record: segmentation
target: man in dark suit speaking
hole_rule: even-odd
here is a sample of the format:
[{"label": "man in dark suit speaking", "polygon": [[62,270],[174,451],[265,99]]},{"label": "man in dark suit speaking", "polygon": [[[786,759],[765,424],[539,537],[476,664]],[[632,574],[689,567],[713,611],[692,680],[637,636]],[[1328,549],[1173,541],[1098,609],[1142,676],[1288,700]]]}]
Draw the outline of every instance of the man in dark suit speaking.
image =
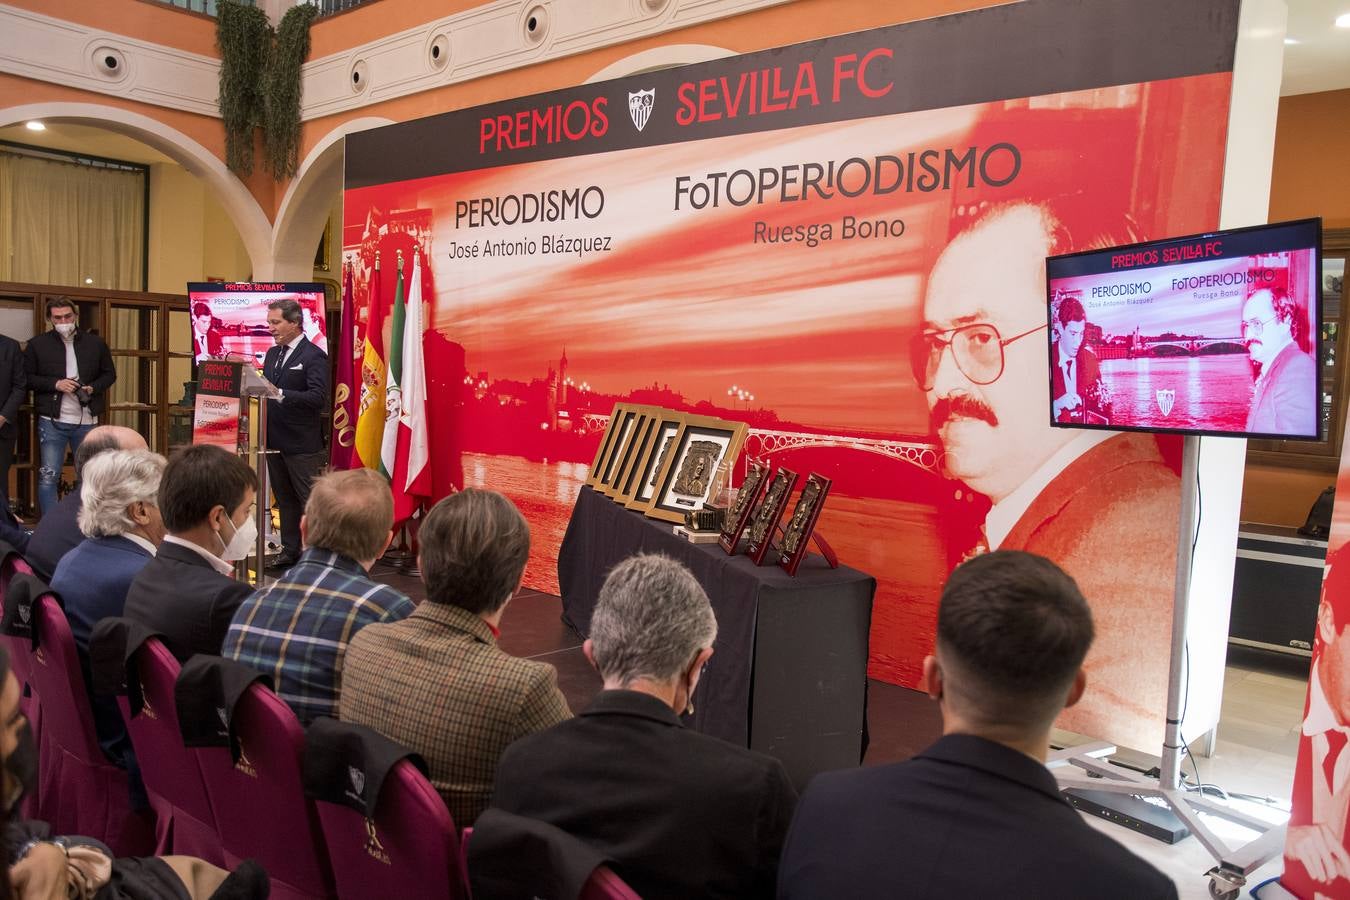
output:
[{"label": "man in dark suit speaking", "polygon": [[283,551],[272,567],[285,570],[296,562],[301,551],[300,520],[314,480],[327,461],[322,430],[322,412],[330,403],[328,357],[303,335],[301,306],[296,300],[284,299],[269,303],[267,325],[276,345],[265,354],[263,375],[282,393],[280,399],[268,401],[267,448],[277,452],[268,455],[269,480],[279,508]]},{"label": "man in dark suit speaking", "polygon": [[892,896],[935,897],[1176,898],[1176,887],[1167,877],[1091,826],[1064,800],[1045,764],[1052,724],[1062,709],[1082,697],[1086,682],[1082,664],[1093,637],[1092,613],[1074,581],[1048,559],[1020,551],[998,551],[970,559],[952,572],[940,599],[935,654],[923,660],[925,689],[941,706],[944,736],[911,760],[893,765],[821,774],[813,780],[798,806],[784,851],[778,881],[778,898],[877,897]]}]

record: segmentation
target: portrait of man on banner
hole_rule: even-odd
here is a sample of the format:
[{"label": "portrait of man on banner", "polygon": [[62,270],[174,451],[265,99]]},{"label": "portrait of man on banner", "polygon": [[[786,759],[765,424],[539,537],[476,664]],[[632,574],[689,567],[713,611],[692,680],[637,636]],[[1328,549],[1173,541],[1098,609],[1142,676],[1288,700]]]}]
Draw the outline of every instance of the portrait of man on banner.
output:
[{"label": "portrait of man on banner", "polygon": [[1312,352],[1313,348],[1307,301],[1302,291],[1263,288],[1252,293],[1243,306],[1241,327],[1243,339],[1257,375],[1246,429],[1251,432],[1266,434],[1317,434],[1316,388],[1317,368]]},{"label": "portrait of man on banner", "polygon": [[[927,399],[932,427],[942,447],[947,474],[989,502],[988,513],[963,546],[948,547],[952,562],[993,549],[1022,549],[1054,559],[1077,580],[1092,607],[1100,633],[1085,664],[1093,692],[1110,700],[1095,707],[1066,710],[1060,726],[1085,734],[1109,733],[1109,717],[1123,710],[1142,717],[1165,706],[1166,682],[1148,660],[1151,648],[1169,647],[1175,532],[1142,524],[1177,520],[1179,505],[1179,474],[1163,459],[1156,436],[1051,428],[1044,411],[1050,388],[1046,362],[1045,256],[1074,249],[1072,233],[1047,203],[1017,202],[988,207],[953,223],[953,234],[930,271],[924,296],[920,331],[911,344],[911,371]],[[1081,348],[1073,346],[1084,324],[1080,306],[1055,322],[1074,326],[1064,346],[1072,360],[1081,359]],[[949,528],[947,541],[959,540],[965,532]],[[1144,570],[1134,562],[1142,558],[1158,563]],[[1141,601],[1125,605],[1115,600],[1130,595]]]}]

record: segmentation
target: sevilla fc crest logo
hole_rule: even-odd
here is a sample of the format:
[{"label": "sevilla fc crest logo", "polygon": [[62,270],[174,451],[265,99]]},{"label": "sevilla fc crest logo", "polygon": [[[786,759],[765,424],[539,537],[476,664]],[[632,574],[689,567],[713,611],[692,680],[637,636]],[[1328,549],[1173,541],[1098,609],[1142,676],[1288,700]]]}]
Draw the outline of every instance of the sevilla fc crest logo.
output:
[{"label": "sevilla fc crest logo", "polygon": [[348,766],[348,772],[351,785],[356,795],[361,797],[365,782],[365,777],[363,772],[359,769],[353,766]]},{"label": "sevilla fc crest logo", "polygon": [[1156,391],[1156,400],[1159,408],[1164,417],[1169,415],[1174,405],[1176,393],[1174,389],[1170,389],[1164,390],[1160,389]]},{"label": "sevilla fc crest logo", "polygon": [[645,127],[651,115],[654,104],[654,89],[632,92],[628,93],[630,116],[636,128],[641,132]]}]

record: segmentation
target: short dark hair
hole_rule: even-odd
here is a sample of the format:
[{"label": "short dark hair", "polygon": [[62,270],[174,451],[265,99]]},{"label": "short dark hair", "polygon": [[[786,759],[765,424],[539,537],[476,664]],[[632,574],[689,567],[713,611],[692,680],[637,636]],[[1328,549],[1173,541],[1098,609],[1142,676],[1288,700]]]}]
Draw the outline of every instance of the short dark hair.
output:
[{"label": "short dark hair", "polygon": [[256,491],[258,487],[257,475],[239,456],[215,445],[193,445],[174,453],[165,468],[158,491],[158,506],[166,529],[171,533],[180,533],[201,525],[215,506],[223,506],[229,515],[241,504],[248,490]]},{"label": "short dark hair", "polygon": [[1091,612],[1075,581],[1054,563],[1043,557],[1020,551],[996,551],[969,559],[953,571],[942,591],[938,615],[937,638],[940,662],[948,676],[954,668],[960,674],[962,693],[993,715],[1023,715],[1029,723],[1052,720],[1064,703],[1065,696],[1083,662],[1094,636]]},{"label": "short dark hair", "polygon": [[195,318],[212,315],[212,311],[207,303],[199,301],[192,304],[191,316]]},{"label": "short dark hair", "polygon": [[74,455],[74,461],[75,475],[78,481],[86,464],[95,456],[105,451],[123,449],[115,436],[110,430],[99,434],[92,434],[81,442]]},{"label": "short dark hair", "polygon": [[267,308],[270,310],[278,310],[286,321],[298,325],[302,323],[302,313],[300,303],[293,299],[279,299],[269,303]]},{"label": "short dark hair", "polygon": [[1062,299],[1059,303],[1056,317],[1061,326],[1077,321],[1086,321],[1085,309],[1080,301],[1075,297],[1070,296]]},{"label": "short dark hair", "polygon": [[529,555],[530,531],[527,522],[511,501],[495,491],[466,488],[439,501],[426,516],[418,535],[422,573],[429,601],[457,606],[473,614],[491,613],[501,608],[518,585]]},{"label": "short dark hair", "polygon": [[57,308],[69,308],[78,315],[78,308],[75,302],[67,297],[54,297],[48,299],[45,304],[46,316],[50,321],[52,315],[52,311]]}]

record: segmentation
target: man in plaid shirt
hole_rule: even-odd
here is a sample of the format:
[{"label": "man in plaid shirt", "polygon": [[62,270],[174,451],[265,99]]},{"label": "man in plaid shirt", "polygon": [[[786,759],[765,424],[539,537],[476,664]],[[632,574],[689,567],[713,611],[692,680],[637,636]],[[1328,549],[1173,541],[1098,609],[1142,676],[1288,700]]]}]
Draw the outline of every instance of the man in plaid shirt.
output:
[{"label": "man in plaid shirt", "polygon": [[327,474],[315,482],[299,526],[306,550],[281,579],[247,597],[234,615],[221,654],[273,676],[278,696],[290,705],[304,726],[320,716],[336,716],[345,655],[351,639],[366,625],[404,620],[416,607],[403,593],[370,579],[366,573],[392,540],[393,508],[388,482],[372,469],[358,469]]},{"label": "man in plaid shirt", "polygon": [[513,657],[499,648],[496,641],[503,611],[520,584],[529,551],[529,526],[513,503],[497,492],[469,488],[439,501],[426,516],[419,532],[419,562],[428,597],[406,621],[371,626],[355,638],[349,651],[340,701],[341,720],[371,727],[418,753],[427,761],[431,783],[443,797],[457,827],[470,826],[488,803],[499,757],[510,742],[570,718],[569,708],[557,685],[557,671],[547,663]]}]

